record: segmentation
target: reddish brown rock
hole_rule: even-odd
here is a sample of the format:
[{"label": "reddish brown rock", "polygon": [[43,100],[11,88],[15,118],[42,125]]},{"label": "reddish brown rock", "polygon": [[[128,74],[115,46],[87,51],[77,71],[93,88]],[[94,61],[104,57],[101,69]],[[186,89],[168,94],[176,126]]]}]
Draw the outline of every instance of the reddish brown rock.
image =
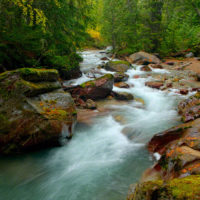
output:
[{"label": "reddish brown rock", "polygon": [[140,78],[140,76],[138,75],[134,75],[133,78],[136,79]]},{"label": "reddish brown rock", "polygon": [[149,81],[151,82],[146,82],[145,85],[152,88],[159,89],[165,84],[161,81]]},{"label": "reddish brown rock", "polygon": [[186,89],[181,89],[180,92],[180,94],[185,95],[186,95],[190,92]]},{"label": "reddish brown rock", "polygon": [[110,59],[106,58],[108,57],[103,57],[103,58],[100,59],[103,60],[105,61]]},{"label": "reddish brown rock", "polygon": [[103,99],[107,97],[111,92],[113,88],[114,80],[113,75],[109,74],[107,74],[103,76],[94,80],[86,82],[82,84],[81,85],[71,89],[70,92],[74,98],[80,98],[84,100],[90,99],[94,100]]},{"label": "reddish brown rock", "polygon": [[152,71],[150,67],[146,66],[144,66],[139,69],[142,71],[144,71],[148,72]]},{"label": "reddish brown rock", "polygon": [[121,82],[113,84],[117,87],[122,88],[130,88],[130,87],[127,83]]}]

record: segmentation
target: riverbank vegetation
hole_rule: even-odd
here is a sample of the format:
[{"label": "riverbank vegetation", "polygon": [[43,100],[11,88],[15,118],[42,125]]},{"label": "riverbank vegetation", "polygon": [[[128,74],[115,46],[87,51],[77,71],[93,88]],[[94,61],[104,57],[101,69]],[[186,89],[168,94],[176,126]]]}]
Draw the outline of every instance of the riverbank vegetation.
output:
[{"label": "riverbank vegetation", "polygon": [[81,1],[77,0],[49,0],[45,1],[37,0],[2,0],[0,4],[1,19],[0,24],[0,71],[4,71],[24,67],[53,68],[58,69],[62,77],[68,79],[68,74],[77,68],[81,59],[76,52],[80,49],[88,47],[102,48],[108,45],[112,45],[115,53],[121,56],[125,56],[141,50],[166,56],[183,51],[192,51],[197,57],[200,53],[200,0],[178,0],[176,1],[166,0],[85,0]]}]

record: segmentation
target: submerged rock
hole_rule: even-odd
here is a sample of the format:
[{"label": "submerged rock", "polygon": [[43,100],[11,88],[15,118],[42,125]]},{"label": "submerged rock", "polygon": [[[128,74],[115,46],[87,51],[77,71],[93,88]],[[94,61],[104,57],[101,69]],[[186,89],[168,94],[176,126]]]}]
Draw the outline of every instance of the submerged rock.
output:
[{"label": "submerged rock", "polygon": [[123,73],[132,68],[131,67],[131,66],[129,62],[125,61],[111,61],[107,63],[102,67],[109,71],[118,72]]},{"label": "submerged rock", "polygon": [[127,83],[121,82],[113,84],[117,87],[122,88],[130,88],[130,87]]},{"label": "submerged rock", "polygon": [[149,81],[151,82],[146,82],[145,85],[152,88],[159,89],[163,86],[164,86],[164,82],[160,81]]},{"label": "submerged rock", "polygon": [[150,67],[146,66],[143,66],[143,68],[142,66],[140,70],[143,71],[149,72],[152,71]]},{"label": "submerged rock", "polygon": [[123,82],[128,80],[129,76],[127,74],[121,73],[117,72],[119,73],[116,73],[112,76],[114,76],[114,81],[115,83],[119,82]]},{"label": "submerged rock", "polygon": [[127,92],[113,92],[115,99],[119,100],[130,101],[128,100],[133,100],[134,99],[133,95]]},{"label": "submerged rock", "polygon": [[156,64],[160,64],[161,62],[161,60],[157,57],[154,55],[144,52],[140,51],[142,52],[133,53],[135,54],[130,55],[129,59],[133,62],[130,63],[143,64],[147,63],[146,64],[146,65],[151,64],[149,63]]},{"label": "submerged rock", "polygon": [[72,137],[74,127],[76,120],[76,112],[74,104],[70,94],[63,91],[59,82],[57,81],[59,76],[57,70],[42,70],[36,69],[24,68],[14,71],[6,72],[0,75],[0,118],[1,122],[0,127],[0,154],[20,153],[29,150],[34,150],[38,148],[42,148],[48,146],[54,146],[58,145],[68,138]]}]

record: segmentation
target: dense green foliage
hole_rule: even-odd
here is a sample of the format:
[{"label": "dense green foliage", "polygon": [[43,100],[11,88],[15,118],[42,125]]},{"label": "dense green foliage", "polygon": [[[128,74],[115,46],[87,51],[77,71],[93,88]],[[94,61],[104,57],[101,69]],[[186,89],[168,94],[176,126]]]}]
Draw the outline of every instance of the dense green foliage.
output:
[{"label": "dense green foliage", "polygon": [[142,50],[152,52],[158,52],[167,55],[173,52],[177,52],[192,49],[193,53],[199,54],[200,47],[200,0],[124,0],[101,0],[103,4],[102,23],[102,33],[105,39],[121,54],[127,54]]},{"label": "dense green foliage", "polygon": [[65,78],[70,78],[70,74],[77,70],[81,59],[76,52],[78,48],[88,46],[101,47],[107,45],[112,45],[119,55],[126,55],[141,50],[160,53],[164,55],[168,55],[173,52],[177,52],[191,49],[196,55],[200,54],[200,0],[102,0],[1,0],[0,5],[1,20],[0,21],[0,72],[13,69],[25,67],[50,68],[58,69],[61,75]]},{"label": "dense green foliage", "polygon": [[43,1],[39,0],[1,0],[0,5],[1,20],[0,21],[0,63],[1,71],[13,69],[21,67],[45,67],[58,69],[61,73],[63,75],[65,71],[69,71],[77,67],[81,58],[76,53],[76,48],[84,41],[86,34],[86,26],[88,21],[89,1],[85,0],[47,0]]}]

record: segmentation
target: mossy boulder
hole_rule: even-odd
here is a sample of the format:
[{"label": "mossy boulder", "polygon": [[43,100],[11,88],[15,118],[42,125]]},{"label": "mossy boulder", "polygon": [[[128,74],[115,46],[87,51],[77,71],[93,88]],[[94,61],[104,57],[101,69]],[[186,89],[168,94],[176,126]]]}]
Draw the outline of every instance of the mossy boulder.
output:
[{"label": "mossy boulder", "polygon": [[0,119],[2,123],[0,125],[0,154],[6,154],[19,153],[30,150],[34,150],[40,148],[59,145],[61,141],[66,140],[72,136],[74,127],[76,120],[76,112],[74,104],[70,94],[65,92],[61,89],[61,85],[58,80],[58,72],[55,70],[40,70],[27,68],[25,69],[21,69],[14,71],[9,71],[0,75]]},{"label": "mossy boulder", "polygon": [[127,71],[132,67],[130,63],[126,61],[122,61],[122,60],[120,61],[111,61],[105,64],[103,67],[104,68],[109,71],[118,72],[123,73]]},{"label": "mossy boulder", "polygon": [[197,176],[190,176],[183,178],[177,178],[167,182],[163,182],[162,180],[151,181],[142,183],[137,185],[134,190],[134,192],[130,192],[127,198],[127,200],[195,200],[200,199],[200,189],[199,191],[200,185],[200,176],[196,175]]},{"label": "mossy boulder", "polygon": [[103,76],[94,80],[93,80],[86,82],[75,88],[74,88],[70,91],[73,97],[76,98],[81,98],[84,100],[90,99],[94,100],[103,99],[107,97],[111,92],[113,88],[114,80],[114,78],[112,74],[107,74]]}]

